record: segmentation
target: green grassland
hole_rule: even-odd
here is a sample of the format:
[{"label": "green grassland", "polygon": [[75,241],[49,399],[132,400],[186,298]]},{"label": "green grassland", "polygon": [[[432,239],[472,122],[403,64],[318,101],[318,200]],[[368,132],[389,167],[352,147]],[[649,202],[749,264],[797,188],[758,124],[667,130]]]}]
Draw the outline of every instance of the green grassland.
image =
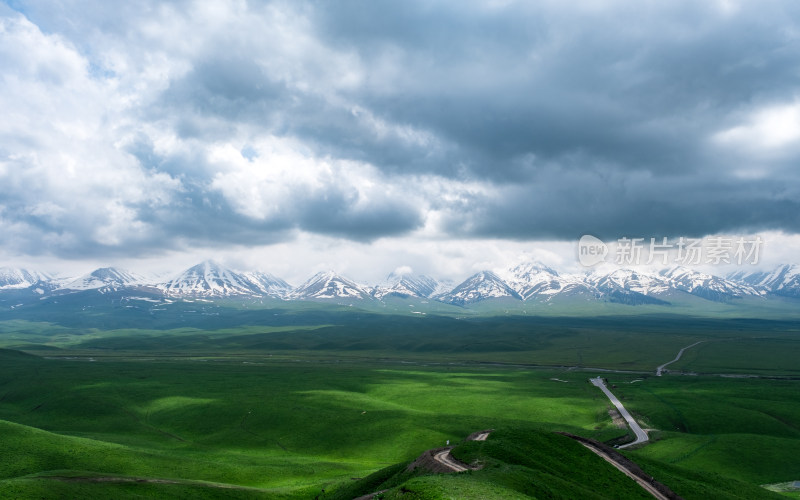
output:
[{"label": "green grassland", "polygon": [[304,497],[311,491],[350,477],[362,477],[388,463],[411,459],[425,449],[465,435],[482,426],[520,421],[541,422],[541,426],[583,432],[611,424],[604,417],[605,402],[579,374],[565,374],[574,381],[567,384],[549,380],[551,373],[526,370],[450,369],[418,367],[413,370],[353,364],[265,362],[259,365],[231,361],[219,362],[189,361],[151,362],[46,360],[5,353],[0,371],[0,411],[3,457],[0,475],[4,480],[0,489],[19,487],[19,478],[40,477],[49,470],[181,480],[198,480],[255,487],[273,494],[286,493]]},{"label": "green grassland", "polygon": [[[382,484],[404,498],[588,498],[589,489],[606,498],[636,498],[641,492],[623,488],[616,470],[573,442],[550,433],[559,430],[613,443],[629,433],[612,425],[607,398],[587,381],[590,376],[605,375],[627,407],[653,431],[655,442],[625,454],[685,498],[780,498],[759,485],[793,481],[800,470],[800,400],[798,322],[678,317],[663,315],[584,317],[495,317],[473,318],[379,314],[335,308],[299,310],[250,309],[240,305],[203,320],[124,318],[5,317],[0,323],[0,389],[0,498],[110,497],[241,498],[313,498],[322,492],[340,497]],[[487,464],[482,470],[462,474],[401,476],[400,470],[423,451],[486,428],[499,430],[485,444],[464,443],[452,453]],[[653,377],[656,366],[672,359],[679,349],[699,340],[706,342],[688,350],[667,376]],[[590,478],[571,477],[543,457],[549,454],[565,464],[581,464]],[[746,374],[762,378],[721,377],[716,374]]]},{"label": "green grassland", "polygon": [[788,480],[799,473],[796,450],[800,449],[800,406],[797,396],[800,392],[800,380],[736,379],[720,377],[653,377],[638,383],[624,383],[623,377],[609,377],[610,381],[617,380],[615,394],[622,399],[629,410],[643,417],[646,423],[659,431],[654,434],[655,442],[629,454],[633,457],[644,457],[687,470],[724,471],[752,484],[775,483]]},{"label": "green grassland", "polygon": [[773,336],[766,334],[762,336],[724,338],[700,345],[687,351],[681,360],[668,368],[679,371],[731,374],[753,373],[750,369],[756,359],[764,363],[757,371],[765,375],[772,373],[778,375],[787,374],[800,375],[800,361],[798,361],[798,347],[800,340],[800,332],[787,332],[788,334]]},{"label": "green grassland", "polygon": [[210,319],[179,326],[165,324],[143,317],[138,327],[88,327],[83,321],[63,320],[59,323],[16,319],[0,321],[0,347],[68,355],[79,353],[95,355],[172,356],[231,355],[327,357],[355,360],[390,359],[421,362],[494,363],[648,371],[673,358],[680,348],[701,340],[706,342],[686,352],[685,357],[669,369],[710,373],[748,373],[770,375],[797,375],[799,370],[800,340],[797,321],[698,318],[662,315],[649,316],[563,317],[506,317],[468,318],[379,315],[332,308],[314,312],[275,310],[228,311]]}]

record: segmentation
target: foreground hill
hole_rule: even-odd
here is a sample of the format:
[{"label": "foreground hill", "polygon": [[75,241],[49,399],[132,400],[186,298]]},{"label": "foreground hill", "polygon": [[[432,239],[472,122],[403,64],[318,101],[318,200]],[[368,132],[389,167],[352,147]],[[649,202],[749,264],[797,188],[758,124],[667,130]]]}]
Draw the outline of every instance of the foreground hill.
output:
[{"label": "foreground hill", "polygon": [[[565,436],[522,426],[496,430],[484,441],[468,441],[455,446],[451,453],[454,458],[465,464],[470,464],[479,469],[456,473],[435,472],[419,460],[411,463],[401,463],[383,469],[355,483],[342,487],[326,497],[342,500],[356,498],[374,498],[370,495],[379,492],[373,497],[386,500],[395,499],[435,500],[448,498],[471,499],[521,499],[540,498],[563,499],[653,499],[651,495],[609,463],[577,442]],[[644,466],[659,482],[670,481],[677,484],[679,491],[667,495],[668,498],[702,498],[739,499],[781,498],[761,488],[740,481],[709,477],[695,477],[682,471],[676,475],[675,471],[647,462]]]}]

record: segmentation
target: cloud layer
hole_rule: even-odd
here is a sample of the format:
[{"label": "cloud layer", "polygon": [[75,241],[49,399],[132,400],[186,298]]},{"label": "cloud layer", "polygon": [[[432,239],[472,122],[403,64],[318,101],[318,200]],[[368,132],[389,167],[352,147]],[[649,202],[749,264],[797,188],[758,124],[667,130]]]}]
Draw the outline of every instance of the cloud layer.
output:
[{"label": "cloud layer", "polygon": [[735,231],[800,231],[800,25],[800,6],[795,2],[581,2],[389,2],[139,2],[131,4],[75,0],[0,4],[0,105],[0,228],[5,252],[65,257],[147,254],[166,249],[277,244],[306,233],[363,243],[386,237],[539,240],[573,240],[585,232],[612,239],[623,235],[692,236]]}]

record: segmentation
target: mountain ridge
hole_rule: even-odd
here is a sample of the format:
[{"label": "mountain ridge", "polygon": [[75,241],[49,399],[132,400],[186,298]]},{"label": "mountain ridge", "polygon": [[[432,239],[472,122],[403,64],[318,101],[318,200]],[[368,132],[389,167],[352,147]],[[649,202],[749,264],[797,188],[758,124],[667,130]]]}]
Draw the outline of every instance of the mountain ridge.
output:
[{"label": "mountain ridge", "polygon": [[270,273],[258,271],[238,271],[208,259],[191,267],[166,280],[150,278],[122,269],[110,267],[100,268],[74,279],[56,278],[49,274],[28,269],[0,268],[0,293],[10,294],[35,291],[39,296],[95,291],[100,292],[134,290],[173,299],[190,298],[268,298],[286,300],[381,302],[389,298],[433,300],[446,304],[466,307],[479,302],[498,300],[550,303],[573,300],[614,302],[631,305],[665,305],[691,297],[713,302],[729,303],[746,298],[762,299],[771,297],[800,298],[800,265],[781,265],[771,271],[738,272],[721,277],[682,267],[674,267],[653,271],[620,268],[563,274],[550,267],[535,261],[523,262],[502,271],[482,270],[453,285],[428,276],[399,271],[390,273],[384,281],[376,285],[365,285],[332,271],[319,272],[296,288]]}]

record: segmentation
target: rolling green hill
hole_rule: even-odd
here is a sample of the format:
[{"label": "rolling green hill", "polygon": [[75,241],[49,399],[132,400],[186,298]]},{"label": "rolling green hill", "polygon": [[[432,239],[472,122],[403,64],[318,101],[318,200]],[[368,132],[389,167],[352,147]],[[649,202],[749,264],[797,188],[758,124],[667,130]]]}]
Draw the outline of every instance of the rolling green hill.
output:
[{"label": "rolling green hill", "polygon": [[[331,498],[344,500],[380,491],[376,498],[391,499],[407,498],[435,500],[449,498],[472,499],[539,498],[564,499],[645,499],[653,497],[633,481],[591,451],[569,438],[522,425],[495,430],[486,441],[469,441],[456,446],[450,453],[464,463],[480,465],[481,469],[457,473],[439,474],[418,468],[409,472],[407,464],[399,464],[384,469],[358,482],[340,488],[332,493]],[[680,486],[687,498],[751,499],[780,497],[764,489],[738,480],[703,479],[685,472],[661,468],[647,462],[648,467]]]},{"label": "rolling green hill", "polygon": [[[582,318],[536,317],[483,318],[413,317],[325,310],[311,314],[244,312],[241,321],[273,318],[272,322],[237,326],[213,317],[206,329],[199,325],[176,328],[104,328],[21,320],[0,323],[0,497],[25,498],[101,497],[127,498],[146,497],[211,498],[216,497],[311,498],[325,491],[339,496],[388,489],[409,498],[438,498],[453,492],[459,498],[587,497],[587,490],[613,491],[621,498],[640,493],[592,483],[616,477],[603,461],[552,431],[562,431],[607,442],[622,442],[629,431],[615,427],[608,414],[609,402],[587,379],[602,374],[633,415],[651,429],[652,443],[624,454],[686,499],[775,497],[760,485],[793,481],[800,464],[795,451],[800,445],[798,390],[798,326],[795,322],[658,316]],[[485,468],[470,473],[445,475],[399,473],[421,452],[487,427],[498,430],[486,443],[463,443],[452,452],[466,462],[481,461]],[[672,359],[680,348],[705,340],[687,352],[665,377],[654,377],[654,367]],[[533,451],[542,449],[571,468],[581,466],[595,478],[579,479]]]}]

